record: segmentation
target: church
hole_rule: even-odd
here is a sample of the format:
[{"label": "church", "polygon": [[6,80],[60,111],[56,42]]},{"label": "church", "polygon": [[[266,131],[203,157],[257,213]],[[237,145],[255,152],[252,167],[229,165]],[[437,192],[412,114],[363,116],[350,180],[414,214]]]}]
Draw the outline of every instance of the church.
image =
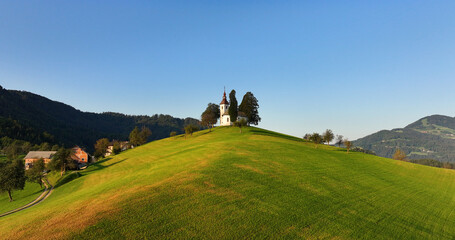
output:
[{"label": "church", "polygon": [[[230,118],[229,111],[229,103],[226,98],[226,93],[224,90],[223,98],[220,104],[220,126],[229,126],[233,125],[233,123]],[[238,120],[242,119],[242,118],[247,120],[247,118],[243,112],[238,112],[238,116],[236,120],[238,121]]]}]

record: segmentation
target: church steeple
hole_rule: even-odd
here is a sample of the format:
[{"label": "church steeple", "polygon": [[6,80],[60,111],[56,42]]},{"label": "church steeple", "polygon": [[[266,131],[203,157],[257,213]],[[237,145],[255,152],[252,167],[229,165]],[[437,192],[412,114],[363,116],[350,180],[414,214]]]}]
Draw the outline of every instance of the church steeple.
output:
[{"label": "church steeple", "polygon": [[226,93],[224,90],[223,98],[220,104],[220,105],[224,104],[228,105],[229,104],[226,98]]}]

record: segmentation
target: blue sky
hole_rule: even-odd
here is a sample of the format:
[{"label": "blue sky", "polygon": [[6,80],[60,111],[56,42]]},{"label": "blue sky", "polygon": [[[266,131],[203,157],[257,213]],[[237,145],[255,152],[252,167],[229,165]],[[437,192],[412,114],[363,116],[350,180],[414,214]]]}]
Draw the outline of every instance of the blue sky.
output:
[{"label": "blue sky", "polygon": [[402,127],[422,117],[433,114],[455,115],[455,1],[450,1],[10,1],[0,1],[0,83],[4,88],[30,91],[73,106],[80,110],[95,112],[112,111],[130,114],[148,114],[162,113],[180,117],[198,118],[209,102],[220,103],[224,87],[237,90],[239,102],[246,91],[251,91],[259,99],[261,120],[260,127],[299,136],[309,132],[321,132],[328,128],[351,139],[356,139],[380,130]]}]

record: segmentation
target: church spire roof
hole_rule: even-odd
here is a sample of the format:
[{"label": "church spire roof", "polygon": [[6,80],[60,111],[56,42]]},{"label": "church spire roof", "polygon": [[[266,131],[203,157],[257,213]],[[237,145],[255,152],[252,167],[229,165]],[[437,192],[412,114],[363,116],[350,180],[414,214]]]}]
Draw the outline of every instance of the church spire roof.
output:
[{"label": "church spire roof", "polygon": [[226,93],[224,90],[223,98],[220,104],[220,105],[225,104],[227,104],[228,106],[229,103],[226,98]]}]

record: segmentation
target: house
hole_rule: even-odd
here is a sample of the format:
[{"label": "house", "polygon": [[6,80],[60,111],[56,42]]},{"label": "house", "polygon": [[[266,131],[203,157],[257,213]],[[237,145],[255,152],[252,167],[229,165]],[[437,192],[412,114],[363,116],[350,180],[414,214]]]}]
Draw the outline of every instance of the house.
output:
[{"label": "house", "polygon": [[107,157],[113,154],[113,145],[112,144],[108,146],[107,145],[106,154],[105,152],[104,157]]},{"label": "house", "polygon": [[[223,98],[220,104],[220,126],[229,126],[233,125],[233,123],[230,118],[229,111],[229,103],[226,98],[226,93],[224,90]],[[247,119],[246,115],[242,112],[239,112],[236,121],[237,121],[243,118],[247,120]]]},{"label": "house", "polygon": [[128,141],[122,141],[121,143],[120,141],[120,145],[121,151],[124,151],[130,148],[131,148],[131,147]]},{"label": "house", "polygon": [[49,163],[56,152],[57,151],[30,151],[24,158],[25,162],[25,166],[26,170],[27,170],[32,167],[34,162],[42,158],[44,160],[45,164],[48,164]]},{"label": "house", "polygon": [[81,148],[78,146],[76,146],[72,148],[72,151],[73,153],[71,157],[73,160],[79,163],[88,163],[88,159],[89,157],[87,153]]},{"label": "house", "polygon": [[[120,143],[119,141],[120,148],[121,150],[119,151],[124,151],[130,148],[129,142],[127,141],[121,141]],[[107,157],[113,154],[114,153],[114,149],[113,144],[110,144],[107,148],[104,157]]]}]

